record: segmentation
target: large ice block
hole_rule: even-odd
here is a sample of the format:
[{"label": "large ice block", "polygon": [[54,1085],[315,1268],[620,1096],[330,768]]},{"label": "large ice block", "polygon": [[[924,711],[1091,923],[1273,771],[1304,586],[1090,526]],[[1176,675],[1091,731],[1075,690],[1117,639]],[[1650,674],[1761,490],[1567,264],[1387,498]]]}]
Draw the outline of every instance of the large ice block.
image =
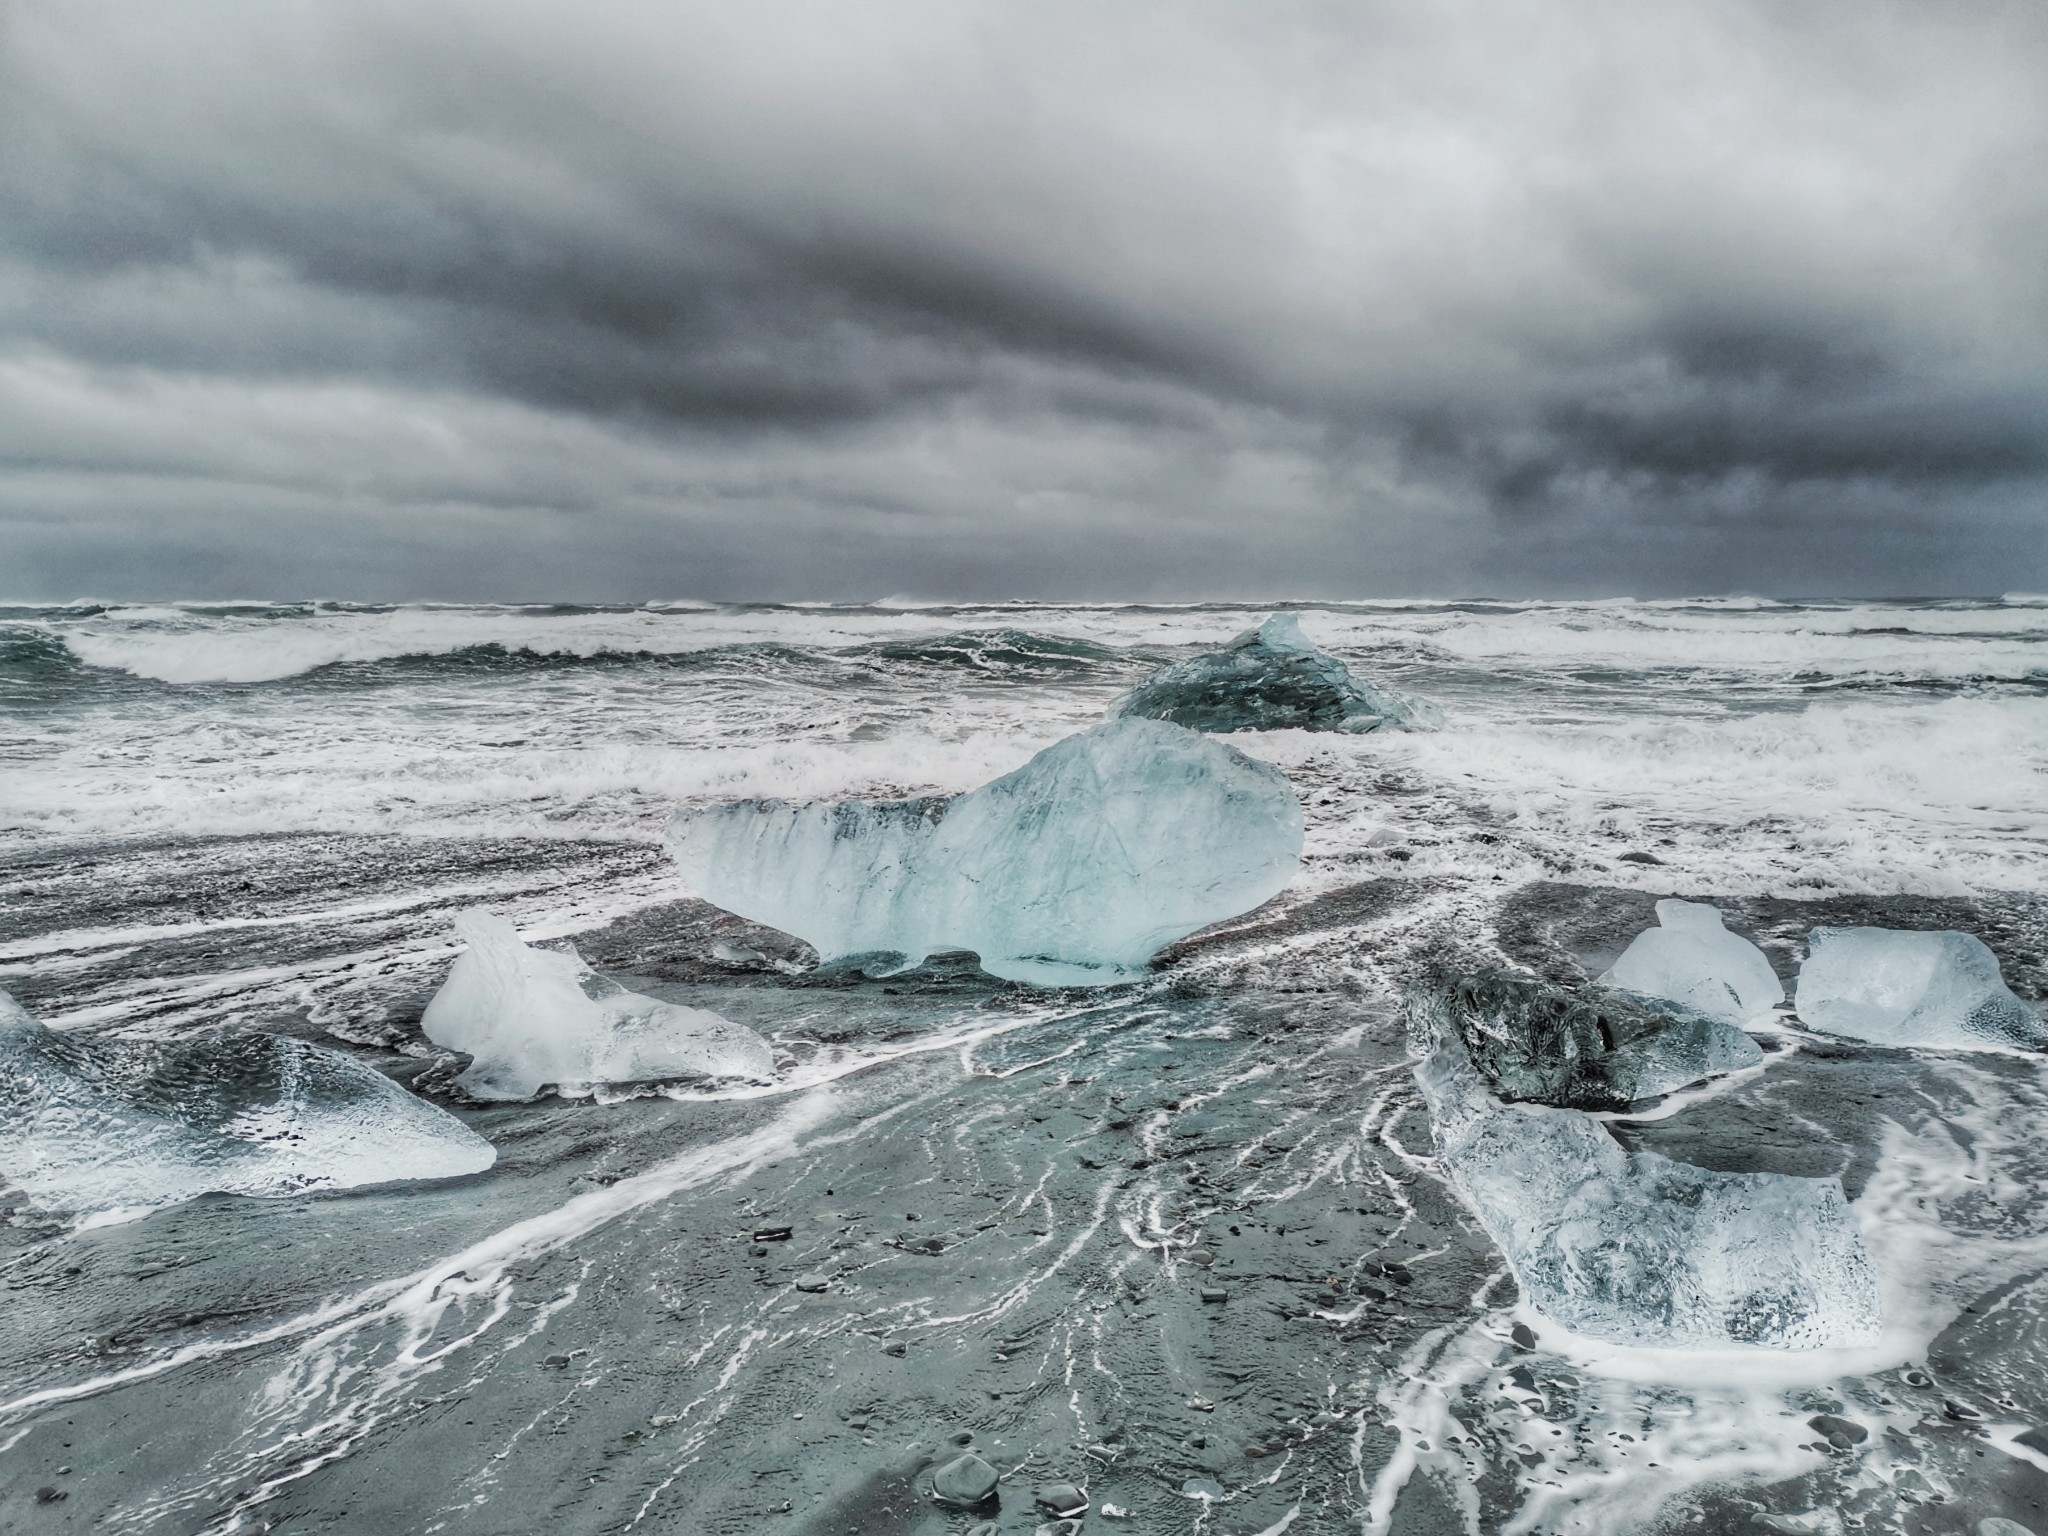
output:
[{"label": "large ice block", "polygon": [[1176,663],[1153,674],[1112,706],[1112,715],[1155,718],[1203,731],[1220,733],[1291,728],[1362,733],[1382,728],[1432,729],[1442,725],[1442,714],[1433,704],[1383,689],[1354,677],[1340,660],[1316,650],[1302,634],[1296,614],[1275,614],[1257,628],[1235,637],[1223,650]]},{"label": "large ice block", "polygon": [[0,1179],[20,1188],[38,1205],[83,1215],[154,1209],[213,1192],[266,1197],[387,1182],[447,1178],[487,1170],[496,1159],[493,1147],[454,1117],[350,1057],[291,1037],[247,1033],[171,1042],[88,1038],[48,1029],[0,992]]},{"label": "large ice block", "polygon": [[1196,930],[1257,906],[1284,888],[1298,866],[1304,826],[1298,798],[1280,771],[1176,725],[1132,717],[1109,722],[1046,748],[1016,771],[953,800],[795,805],[770,800],[684,810],[671,821],[667,840],[686,882],[698,895],[722,908],[803,938],[826,960],[878,956],[897,969],[944,950],[971,950],[994,976],[1050,984],[1100,984],[1138,972],[1160,948]]},{"label": "large ice block", "polygon": [[758,1034],[717,1014],[640,995],[591,970],[576,953],[539,949],[523,944],[511,924],[481,909],[458,913],[454,925],[467,946],[425,1011],[421,1025],[428,1038],[474,1058],[457,1083],[478,1098],[525,1099],[551,1083],[564,1093],[589,1092],[595,1085],[681,1078],[771,1080],[774,1072],[771,1048]]},{"label": "large ice block", "polygon": [[1995,955],[1974,935],[1956,931],[1905,931],[1868,927],[1818,927],[1809,935],[1809,953],[1795,984],[1795,1008],[1801,1020],[1812,1028],[1881,1044],[1956,1049],[2040,1050],[2048,1046],[2048,1024],[2005,986]]},{"label": "large ice block", "polygon": [[1445,1036],[1415,1070],[1430,1111],[1442,1169],[1505,1255],[1525,1299],[1545,1315],[1580,1333],[1630,1346],[1705,1347],[1734,1344],[1801,1349],[1875,1342],[1880,1324],[1876,1274],[1838,1179],[1711,1171],[1622,1148],[1598,1121],[1576,1111],[1500,1104],[1489,1094],[1456,1036]]},{"label": "large ice block", "polygon": [[1457,1038],[1482,1076],[1505,1098],[1586,1110],[1614,1110],[1762,1060],[1762,1051],[1748,1036],[1731,1025],[1667,1001],[1606,990],[1579,994],[1530,978],[1496,970],[1466,974],[1438,970],[1410,988],[1406,1000],[1407,1027],[1419,1053],[1447,1038]]},{"label": "large ice block", "polygon": [[1669,899],[1655,903],[1659,926],[1639,933],[1613,966],[1596,980],[1596,985],[1666,999],[1736,1026],[1769,1012],[1784,999],[1784,987],[1764,953],[1752,942],[1725,929],[1721,912],[1712,905]]}]

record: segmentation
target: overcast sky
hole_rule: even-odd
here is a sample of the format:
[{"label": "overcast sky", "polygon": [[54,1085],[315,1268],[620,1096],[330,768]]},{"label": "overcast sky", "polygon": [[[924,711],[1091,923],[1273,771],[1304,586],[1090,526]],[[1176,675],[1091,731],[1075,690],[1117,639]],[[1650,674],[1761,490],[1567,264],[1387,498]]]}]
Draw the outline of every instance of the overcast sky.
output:
[{"label": "overcast sky", "polygon": [[0,0],[0,597],[718,598],[1324,596],[1408,593],[1977,592],[2048,588],[2048,4],[1589,0],[1302,3],[1188,0],[588,0],[349,3]]}]

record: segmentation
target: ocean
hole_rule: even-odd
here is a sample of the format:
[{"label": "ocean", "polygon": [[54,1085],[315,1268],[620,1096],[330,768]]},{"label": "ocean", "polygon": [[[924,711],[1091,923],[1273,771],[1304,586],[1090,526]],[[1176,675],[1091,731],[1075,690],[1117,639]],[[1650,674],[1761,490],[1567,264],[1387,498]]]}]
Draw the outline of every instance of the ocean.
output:
[{"label": "ocean", "polygon": [[[705,801],[952,796],[1088,726],[1151,669],[1213,647],[1276,610],[1232,605],[368,605],[337,602],[0,606],[0,988],[56,1030],[169,1045],[259,1028],[341,1050],[453,1112],[498,1149],[487,1174],[263,1199],[213,1195],[126,1220],[90,1219],[0,1194],[0,1530],[925,1534],[1036,1529],[1039,1484],[1084,1487],[1097,1532],[1970,1531],[1994,1516],[2048,1533],[2048,1079],[2038,1058],[1877,1048],[1778,1026],[1761,1067],[1609,1124],[1621,1142],[1712,1169],[1840,1176],[1880,1273],[1883,1341],[1851,1352],[1633,1350],[1580,1339],[1530,1316],[1498,1251],[1437,1170],[1397,1011],[1401,986],[1431,965],[1505,965],[1574,985],[1605,969],[1666,895],[1713,902],[1790,977],[1816,924],[1965,929],[1987,942],[2022,1000],[2048,996],[2048,597],[1975,601],[1350,602],[1282,605],[1355,673],[1440,705],[1438,732],[1236,733],[1228,743],[1288,774],[1308,818],[1300,875],[1268,905],[1172,946],[1144,979],[1094,990],[1005,984],[957,956],[872,979],[690,897],[660,844],[669,814]],[[775,1046],[774,1086],[630,1088],[511,1104],[469,1101],[418,1020],[458,951],[452,914],[482,905],[638,990],[746,1023]],[[969,1443],[1005,1474],[994,1516],[943,1511],[921,1492],[921,1468]],[[1814,1418],[1852,1420],[1864,1438],[1835,1445]]]}]

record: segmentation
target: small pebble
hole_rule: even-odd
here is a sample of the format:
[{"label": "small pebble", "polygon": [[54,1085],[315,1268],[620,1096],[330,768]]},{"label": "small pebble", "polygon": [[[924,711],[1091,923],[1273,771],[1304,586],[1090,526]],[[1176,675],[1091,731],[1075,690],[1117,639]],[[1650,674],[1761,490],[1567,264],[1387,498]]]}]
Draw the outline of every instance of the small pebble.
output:
[{"label": "small pebble", "polygon": [[970,1451],[946,1463],[933,1474],[932,1495],[942,1505],[959,1508],[976,1508],[995,1493],[999,1479],[996,1468]]},{"label": "small pebble", "polygon": [[36,1504],[49,1504],[61,1501],[68,1497],[67,1493],[51,1485],[46,1485],[36,1488],[34,1497]]},{"label": "small pebble", "polygon": [[1832,1414],[1816,1414],[1807,1421],[1810,1427],[1820,1434],[1836,1449],[1845,1449],[1868,1440],[1868,1429],[1854,1421]]},{"label": "small pebble", "polygon": [[1187,1262],[1192,1265],[1203,1268],[1210,1268],[1216,1259],[1213,1251],[1205,1247],[1197,1247],[1189,1250],[1185,1256]]},{"label": "small pebble", "polygon": [[1082,1536],[1083,1522],[1077,1519],[1060,1519],[1036,1525],[1032,1536]]},{"label": "small pebble", "polygon": [[830,1277],[821,1273],[812,1273],[797,1277],[795,1287],[798,1291],[812,1294],[825,1292],[829,1288]]},{"label": "small pebble", "polygon": [[1202,1303],[1222,1303],[1228,1300],[1228,1293],[1224,1289],[1212,1287],[1203,1287],[1200,1294]]},{"label": "small pebble", "polygon": [[906,1355],[908,1346],[901,1342],[893,1342],[883,1346],[882,1353],[888,1356],[900,1358]]},{"label": "small pebble", "polygon": [[1085,1513],[1089,1506],[1089,1499],[1085,1492],[1075,1484],[1064,1482],[1052,1482],[1040,1486],[1035,1493],[1035,1504],[1042,1513],[1057,1517],[1075,1517]]},{"label": "small pebble", "polygon": [[1537,1338],[1526,1323],[1517,1322],[1511,1329],[1511,1339],[1515,1346],[1525,1351],[1534,1350],[1537,1346]]},{"label": "small pebble", "polygon": [[546,1356],[540,1363],[544,1368],[559,1369],[568,1367],[571,1363],[570,1357],[566,1354],[557,1353]]}]

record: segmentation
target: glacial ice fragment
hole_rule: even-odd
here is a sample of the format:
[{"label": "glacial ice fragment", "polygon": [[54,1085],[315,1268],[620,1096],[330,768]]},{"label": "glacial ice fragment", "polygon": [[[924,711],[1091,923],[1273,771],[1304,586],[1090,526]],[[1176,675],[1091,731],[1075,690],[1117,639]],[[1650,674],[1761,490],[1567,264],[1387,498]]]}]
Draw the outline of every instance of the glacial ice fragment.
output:
[{"label": "glacial ice fragment", "polygon": [[640,995],[591,970],[573,950],[563,953],[526,946],[510,923],[483,910],[458,913],[454,924],[467,946],[425,1011],[421,1026],[429,1039],[474,1057],[457,1082],[476,1098],[525,1099],[549,1084],[586,1091],[593,1085],[688,1077],[767,1081],[773,1078],[772,1051],[758,1034],[717,1014]]},{"label": "glacial ice fragment", "polygon": [[684,810],[670,822],[667,839],[687,884],[708,902],[807,940],[825,960],[884,955],[899,969],[944,950],[971,950],[991,975],[1045,984],[1100,984],[1135,973],[1162,947],[1200,928],[1251,909],[1280,891],[1297,870],[1304,820],[1295,792],[1281,771],[1172,724],[1133,717],[1111,721],[1047,747],[1016,771],[952,800],[794,805],[765,800]]},{"label": "glacial ice fragment", "polygon": [[1151,675],[1112,706],[1111,715],[1153,718],[1216,733],[1290,728],[1363,733],[1381,728],[1436,729],[1444,722],[1435,705],[1357,680],[1340,660],[1316,650],[1303,635],[1296,615],[1283,612],[1233,639],[1224,649],[1171,665]]},{"label": "glacial ice fragment", "polygon": [[48,1029],[0,991],[0,1179],[21,1188],[36,1205],[85,1215],[156,1209],[212,1192],[267,1197],[388,1182],[457,1177],[490,1168],[496,1151],[460,1121],[347,1055],[283,1035],[239,1034],[170,1042],[90,1038]]},{"label": "glacial ice fragment", "polygon": [[1463,974],[1439,970],[1410,988],[1406,1001],[1408,1029],[1420,1052],[1446,1037],[1460,1040],[1476,1070],[1506,1099],[1586,1110],[1616,1110],[1712,1076],[1752,1066],[1763,1058],[1761,1050],[1742,1030],[1665,1000],[1605,990],[1582,996],[1537,980],[1500,971]]},{"label": "glacial ice fragment", "polygon": [[1870,927],[1817,927],[1809,935],[1809,953],[1795,984],[1795,1008],[1801,1020],[1812,1028],[1881,1044],[1956,1049],[2040,1050],[2048,1046],[2048,1024],[2005,986],[1995,955],[1976,936],[1956,931],[1904,931]]},{"label": "glacial ice fragment", "polygon": [[1876,1273],[1837,1179],[1710,1171],[1621,1147],[1598,1122],[1578,1111],[1500,1104],[1489,1094],[1457,1037],[1445,1035],[1415,1070],[1431,1114],[1442,1169],[1506,1256],[1525,1299],[1544,1314],[1582,1334],[1632,1346],[1703,1347],[1737,1344],[1792,1349],[1868,1344],[1879,1335]]},{"label": "glacial ice fragment", "polygon": [[1721,913],[1713,905],[1669,899],[1655,903],[1659,926],[1639,933],[1613,966],[1596,980],[1595,985],[1668,1000],[1735,1026],[1770,1011],[1784,999],[1784,987],[1764,954],[1754,943],[1725,929]]}]

